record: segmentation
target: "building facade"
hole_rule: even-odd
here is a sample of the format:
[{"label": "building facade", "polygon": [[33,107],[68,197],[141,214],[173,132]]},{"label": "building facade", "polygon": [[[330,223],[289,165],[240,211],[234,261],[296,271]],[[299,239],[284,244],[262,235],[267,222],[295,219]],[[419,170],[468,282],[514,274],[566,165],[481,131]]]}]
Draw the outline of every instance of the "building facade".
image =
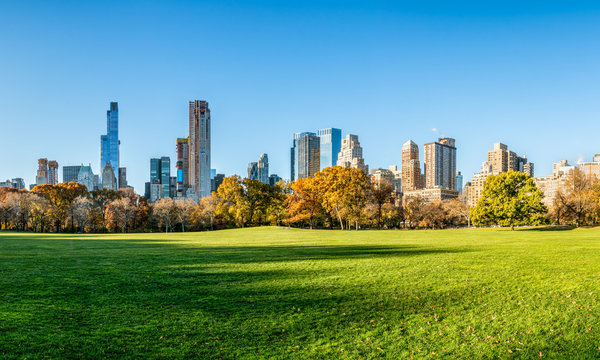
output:
[{"label": "building facade", "polygon": [[257,164],[257,176],[258,180],[262,182],[264,184],[269,184],[269,166],[268,155],[264,152],[260,157]]},{"label": "building facade", "polygon": [[177,158],[176,167],[176,175],[177,179],[176,192],[176,197],[185,197],[187,193],[187,189],[189,188],[189,138],[177,138],[176,149]]},{"label": "building facade", "polygon": [[75,166],[63,166],[63,182],[67,183],[70,182],[77,182],[78,180],[78,175],[82,165],[77,165]]},{"label": "building facade", "polygon": [[269,185],[273,186],[277,185],[278,182],[282,180],[283,179],[276,174],[271,174],[269,177]]},{"label": "building facade", "polygon": [[162,194],[161,198],[169,198],[171,194],[171,179],[170,158],[165,156],[160,158],[160,183],[162,186]]},{"label": "building facade", "polygon": [[204,197],[211,195],[211,118],[209,106],[207,101],[196,100],[189,102],[189,183],[198,199]]},{"label": "building facade", "polygon": [[[119,156],[120,158],[119,149],[120,142],[118,135],[118,102],[110,102],[110,108],[107,112],[107,134],[101,136],[101,145],[100,168],[103,177],[106,163],[110,163],[113,171],[113,177],[115,172],[117,172],[120,165]],[[117,188],[119,187],[117,178]],[[111,182],[110,178],[107,182]]]},{"label": "building facade", "polygon": [[258,163],[256,162],[250,162],[248,166],[247,173],[248,171],[247,177],[248,179],[253,180],[258,180]]},{"label": "building facade", "polygon": [[411,140],[402,145],[402,164],[401,168],[402,188],[402,192],[417,190],[422,188],[421,172],[420,165],[418,145]]},{"label": "building facade", "polygon": [[55,185],[59,184],[59,166],[57,161],[53,160],[48,162],[48,184]]},{"label": "building facade", "polygon": [[102,173],[102,189],[106,189],[118,191],[118,183],[117,178],[115,175],[115,173],[110,161],[108,161],[105,166]]},{"label": "building facade", "polygon": [[341,148],[339,152],[337,162],[337,166],[356,168],[360,169],[368,175],[368,166],[365,165],[363,155],[363,150],[358,139],[357,135],[348,134],[342,141]]},{"label": "building facade", "polygon": [[455,140],[451,138],[441,138],[436,142],[428,143],[424,145],[424,166],[425,188],[441,188],[445,189],[456,190],[456,153]]},{"label": "building facade", "polygon": [[118,183],[119,189],[124,189],[128,187],[127,180],[127,172],[125,167],[120,167],[118,171]]},{"label": "building facade", "polygon": [[297,154],[298,152],[297,175],[298,179],[310,177],[313,177],[315,173],[320,172],[320,141],[318,137],[319,136],[307,134],[298,140]]},{"label": "building facade", "polygon": [[36,185],[39,185],[48,184],[48,162],[47,158],[40,158],[42,159],[38,159],[38,168],[36,178]]},{"label": "building facade", "polygon": [[320,170],[329,167],[337,165],[338,155],[341,150],[342,142],[342,133],[341,129],[334,128],[318,129],[317,131],[317,135],[320,141]]},{"label": "building facade", "polygon": [[96,175],[92,172],[91,164],[87,166],[79,166],[80,170],[77,179],[77,183],[84,185],[87,189],[89,191],[97,190]]},{"label": "building facade", "polygon": [[[300,139],[308,135],[316,135],[315,133],[309,132],[300,132],[298,133],[294,133],[292,146],[290,150],[290,165],[291,163],[290,172],[290,179],[293,181],[298,179],[299,154],[298,148]],[[320,147],[320,141],[319,144]]]}]

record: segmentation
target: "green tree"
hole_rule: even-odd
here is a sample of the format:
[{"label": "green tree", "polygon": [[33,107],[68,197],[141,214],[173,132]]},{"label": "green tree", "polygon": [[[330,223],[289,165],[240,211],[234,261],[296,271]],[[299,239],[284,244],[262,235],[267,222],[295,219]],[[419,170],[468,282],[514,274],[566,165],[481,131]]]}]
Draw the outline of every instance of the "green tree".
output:
[{"label": "green tree", "polygon": [[486,180],[484,184],[482,195],[476,206],[472,208],[470,212],[472,220],[475,225],[492,225],[509,226],[514,230],[514,225],[537,225],[545,222],[546,218],[547,210],[542,202],[543,194],[535,185],[532,178],[528,175],[520,172],[510,171],[508,172],[489,176]]}]

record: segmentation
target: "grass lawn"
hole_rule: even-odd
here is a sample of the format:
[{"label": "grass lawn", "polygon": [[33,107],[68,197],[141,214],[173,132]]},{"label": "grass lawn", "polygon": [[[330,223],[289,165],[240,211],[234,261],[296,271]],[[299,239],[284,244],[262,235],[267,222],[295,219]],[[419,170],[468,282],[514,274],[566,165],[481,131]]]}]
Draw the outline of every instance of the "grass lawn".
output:
[{"label": "grass lawn", "polygon": [[314,231],[279,228],[255,228],[202,233],[81,235],[0,233],[0,358],[198,358],[249,359],[410,358],[600,358],[600,228],[557,231],[518,230],[374,231]]}]

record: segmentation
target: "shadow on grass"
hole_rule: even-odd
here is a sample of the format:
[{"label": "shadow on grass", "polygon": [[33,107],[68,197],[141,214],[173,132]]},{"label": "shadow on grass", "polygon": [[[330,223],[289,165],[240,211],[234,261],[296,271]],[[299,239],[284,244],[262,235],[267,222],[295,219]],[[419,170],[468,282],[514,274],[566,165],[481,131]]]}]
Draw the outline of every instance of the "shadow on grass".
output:
[{"label": "shadow on grass", "polygon": [[550,225],[548,226],[544,226],[532,227],[521,229],[517,229],[517,231],[563,231],[572,230],[576,228],[575,226],[569,225]]}]

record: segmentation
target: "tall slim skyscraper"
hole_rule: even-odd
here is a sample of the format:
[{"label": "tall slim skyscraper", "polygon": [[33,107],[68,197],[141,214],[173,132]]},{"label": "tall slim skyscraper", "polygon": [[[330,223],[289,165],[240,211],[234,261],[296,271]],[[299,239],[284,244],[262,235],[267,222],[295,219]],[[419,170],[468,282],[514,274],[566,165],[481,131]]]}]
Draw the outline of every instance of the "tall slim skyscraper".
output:
[{"label": "tall slim skyscraper", "polygon": [[170,157],[161,157],[160,162],[160,182],[162,186],[163,193],[162,194],[162,198],[169,198],[171,193],[170,188],[171,175],[170,168]]},{"label": "tall slim skyscraper", "polygon": [[418,145],[411,140],[402,145],[402,169],[401,167],[402,175],[402,190],[403,192],[421,189],[421,174],[419,156]]},{"label": "tall slim skyscraper", "polygon": [[177,138],[176,152],[177,156],[176,169],[177,173],[176,174],[177,182],[176,189],[177,197],[184,197],[186,193],[189,186],[189,142],[188,138]]},{"label": "tall slim skyscraper", "polygon": [[460,193],[458,194],[462,194],[463,188],[463,176],[459,170],[456,175],[456,190]]},{"label": "tall slim skyscraper", "polygon": [[118,170],[118,184],[120,189],[123,188],[127,188],[127,175],[126,168],[124,167],[120,167]]},{"label": "tall slim skyscraper", "polygon": [[59,166],[57,161],[52,160],[48,162],[48,184],[55,185],[57,185],[59,181],[58,180],[58,170]]},{"label": "tall slim skyscraper", "polygon": [[257,162],[258,176],[258,180],[262,182],[264,184],[269,184],[269,168],[268,155],[264,152],[260,157],[258,163]]},{"label": "tall slim skyscraper", "polygon": [[362,148],[359,141],[357,135],[348,134],[342,141],[341,151],[339,151],[337,162],[337,166],[357,168],[363,170],[368,175],[368,166],[365,165],[364,161]]},{"label": "tall slim skyscraper", "polygon": [[[116,169],[117,173],[120,166],[119,157],[119,145],[120,143],[118,135],[118,102],[110,102],[110,108],[107,112],[107,134],[101,136],[101,145],[100,168],[101,175],[104,175],[104,168],[109,161],[114,173]],[[117,189],[119,186],[117,183]]]},{"label": "tall slim skyscraper", "polygon": [[196,100],[189,102],[189,172],[190,179],[189,182],[198,198],[210,196],[211,192],[211,179],[210,175],[211,163],[211,123],[210,110],[207,101]]},{"label": "tall slim skyscraper", "polygon": [[258,163],[256,162],[249,162],[247,170],[248,174],[247,178],[251,180],[258,180]]},{"label": "tall slim skyscraper", "polygon": [[300,179],[314,176],[314,174],[320,171],[320,142],[318,137],[314,135],[308,134],[298,140],[298,145],[297,149],[298,155],[297,178]]},{"label": "tall slim skyscraper", "polygon": [[41,158],[39,159],[38,160],[38,169],[36,177],[36,185],[39,185],[48,184],[48,162],[47,158]]},{"label": "tall slim skyscraper", "polygon": [[327,167],[336,166],[338,158],[338,154],[340,153],[342,145],[342,133],[341,129],[333,128],[328,128],[324,129],[317,130],[317,135],[320,140],[320,171]]},{"label": "tall slim skyscraper", "polygon": [[315,133],[309,132],[301,132],[299,133],[294,133],[292,146],[290,150],[290,179],[293,181],[299,178],[298,173],[299,160],[298,143],[300,139],[307,135],[315,135]]},{"label": "tall slim skyscraper", "polygon": [[436,142],[428,143],[424,145],[424,150],[425,154],[424,158],[425,188],[441,188],[445,189],[456,190],[456,153],[455,140],[451,138],[441,138]]}]

